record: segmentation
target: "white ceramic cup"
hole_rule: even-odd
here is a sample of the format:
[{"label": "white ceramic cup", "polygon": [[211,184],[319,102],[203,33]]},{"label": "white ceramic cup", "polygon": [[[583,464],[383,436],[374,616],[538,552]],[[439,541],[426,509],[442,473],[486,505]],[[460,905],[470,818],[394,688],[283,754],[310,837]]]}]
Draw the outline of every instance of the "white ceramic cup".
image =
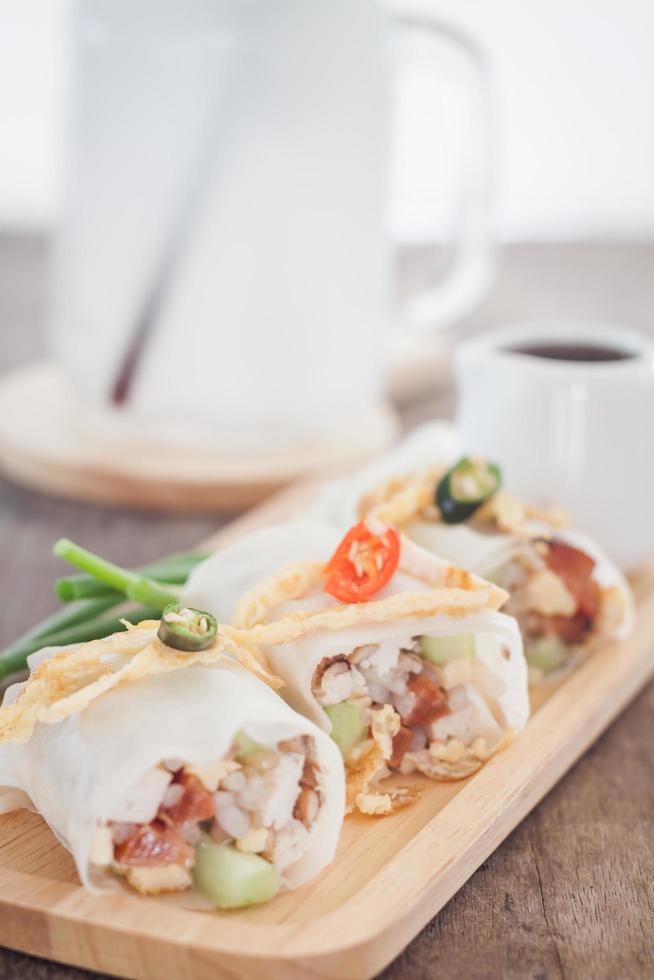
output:
[{"label": "white ceramic cup", "polygon": [[[495,459],[503,466],[506,486],[514,493],[534,501],[559,503],[566,508],[574,526],[593,535],[623,568],[634,568],[654,552],[654,343],[639,333],[618,327],[593,323],[544,322],[519,325],[495,330],[463,343],[456,352],[456,373],[459,397],[457,419],[466,450]],[[599,360],[556,359],[519,351],[543,345],[598,348],[622,352],[621,359]]]}]

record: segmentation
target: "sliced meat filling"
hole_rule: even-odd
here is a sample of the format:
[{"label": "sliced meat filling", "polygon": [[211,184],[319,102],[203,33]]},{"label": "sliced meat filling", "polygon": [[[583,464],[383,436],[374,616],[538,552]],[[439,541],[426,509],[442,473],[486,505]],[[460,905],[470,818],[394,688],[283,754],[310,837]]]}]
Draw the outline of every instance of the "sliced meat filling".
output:
[{"label": "sliced meat filling", "polygon": [[120,866],[136,866],[149,867],[163,865],[179,865],[183,867],[191,867],[193,863],[193,849],[189,846],[180,832],[168,826],[161,820],[157,819],[146,825],[116,824],[113,834],[114,852],[114,859]]},{"label": "sliced meat filling", "polygon": [[344,704],[358,710],[361,723],[357,731],[359,743],[372,736],[372,719],[382,706],[392,706],[396,721],[389,732],[390,738],[386,761],[390,769],[399,769],[406,752],[423,749],[435,739],[434,725],[451,711],[448,694],[444,688],[442,674],[438,667],[420,656],[420,638],[410,637],[405,640],[392,639],[359,647],[350,653],[324,659],[315,670],[312,685],[313,694],[332,720],[334,737],[340,746],[352,744],[346,731],[337,731],[335,726],[352,725],[350,714],[333,709]]},{"label": "sliced meat filling", "polygon": [[[504,610],[519,619],[525,638],[528,657],[543,665],[547,673],[553,666],[561,666],[561,649],[565,657],[565,647],[574,647],[583,644],[593,631],[602,604],[602,591],[595,577],[595,561],[584,552],[558,539],[536,541],[530,549],[517,555],[502,572],[499,580],[512,595]],[[552,640],[557,646],[544,646],[542,640]]]},{"label": "sliced meat filling", "polygon": [[269,747],[258,745],[246,736],[237,737],[227,757],[212,765],[196,766],[169,759],[146,774],[112,818],[97,829],[90,860],[97,866],[115,870],[140,892],[151,894],[191,887],[197,847],[202,840],[220,844],[233,844],[238,851],[262,856],[282,874],[304,854],[323,802],[320,768],[315,757],[315,741],[309,736],[296,737]]}]

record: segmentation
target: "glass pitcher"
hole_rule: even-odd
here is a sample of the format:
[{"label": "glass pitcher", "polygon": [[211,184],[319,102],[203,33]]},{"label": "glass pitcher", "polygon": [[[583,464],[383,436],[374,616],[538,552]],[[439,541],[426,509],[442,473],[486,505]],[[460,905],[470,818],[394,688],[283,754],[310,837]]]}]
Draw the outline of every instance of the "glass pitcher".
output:
[{"label": "glass pitcher", "polygon": [[[403,331],[431,331],[456,317],[478,298],[491,269],[487,84],[482,60],[468,41],[443,26],[424,20],[399,20],[372,0],[78,0],[73,11],[73,84],[70,96],[65,202],[54,253],[49,330],[51,346],[85,408],[83,419],[107,421],[115,432],[140,432],[151,438],[226,446],[289,445],[355,423],[382,400],[389,342]],[[393,301],[395,246],[390,223],[405,240],[418,230],[447,256],[441,281],[398,306]],[[406,116],[420,104],[435,138],[435,191],[430,197],[429,174],[417,172],[407,194],[406,139],[422,127],[419,115],[407,129]]]}]

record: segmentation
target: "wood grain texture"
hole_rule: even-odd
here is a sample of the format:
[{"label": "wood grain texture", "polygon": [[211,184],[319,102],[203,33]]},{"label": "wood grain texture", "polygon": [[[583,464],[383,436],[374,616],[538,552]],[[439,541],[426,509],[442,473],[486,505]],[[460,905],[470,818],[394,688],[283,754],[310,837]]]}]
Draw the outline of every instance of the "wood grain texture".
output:
[{"label": "wood grain texture", "polygon": [[[73,862],[38,816],[20,811],[0,818],[0,941],[7,945],[77,965],[92,967],[122,976],[178,980],[189,975],[228,978],[369,978],[394,958],[472,874],[630,700],[654,671],[654,575],[639,582],[638,630],[629,642],[600,651],[560,684],[538,692],[536,712],[516,742],[468,780],[447,784],[427,783],[418,802],[382,821],[355,815],[345,822],[335,861],[318,880],[271,903],[235,914],[191,912],[174,901],[146,901],[128,893],[93,896],[78,884]],[[301,486],[241,520],[237,532],[296,514],[306,491]],[[537,878],[536,903],[539,899],[547,934],[545,946],[563,971],[534,844],[529,841]],[[590,884],[578,882],[578,913],[584,918],[583,890]],[[212,541],[218,547],[236,532],[228,527]],[[611,836],[594,841],[600,859]],[[581,930],[593,948],[592,930]]]},{"label": "wood grain texture", "polygon": [[[489,858],[383,976],[392,980],[517,978],[648,978],[654,975],[653,954],[654,809],[651,752],[654,710],[654,686],[650,686],[529,816]],[[57,501],[0,483],[0,587],[6,599],[0,619],[0,643],[8,642],[56,606],[50,589],[59,564],[48,555],[51,542],[62,533],[74,533],[80,540],[122,562],[143,562],[209,535],[217,521],[197,516],[164,517]],[[464,332],[515,319],[566,315],[608,319],[650,331],[654,298],[654,245],[596,245],[590,246],[522,246],[508,249],[496,286],[480,309],[460,327]],[[21,363],[41,353],[38,327],[42,314],[44,247],[38,240],[0,239],[0,368]],[[90,974],[0,949],[0,979],[76,980]],[[407,425],[452,407],[449,391],[405,408]]]},{"label": "wood grain texture", "polygon": [[383,975],[385,980],[420,978],[500,977],[515,980],[528,977],[552,980],[590,978],[601,980],[648,978],[654,975],[654,907],[652,902],[654,807],[651,755],[645,744],[651,737],[654,708],[654,687],[648,688],[467,883],[402,956]]}]

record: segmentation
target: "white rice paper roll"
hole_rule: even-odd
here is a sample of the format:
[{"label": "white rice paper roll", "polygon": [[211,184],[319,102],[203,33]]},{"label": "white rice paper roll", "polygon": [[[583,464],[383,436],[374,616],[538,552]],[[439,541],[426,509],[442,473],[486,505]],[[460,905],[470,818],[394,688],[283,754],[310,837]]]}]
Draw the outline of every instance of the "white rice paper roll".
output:
[{"label": "white rice paper roll", "polygon": [[[358,510],[361,499],[389,478],[406,476],[434,465],[452,466],[464,453],[456,428],[447,422],[437,421],[422,425],[390,451],[352,476],[325,485],[307,515],[311,519],[322,520],[341,530],[349,528],[358,518]],[[487,576],[510,560],[516,549],[521,547],[524,540],[508,533],[485,533],[465,524],[453,525],[417,520],[402,527],[402,531],[415,542],[441,558],[482,576]],[[605,588],[617,587],[624,599],[623,616],[611,639],[624,639],[632,633],[635,617],[635,606],[632,591],[623,573],[596,542],[581,532],[557,528],[555,537],[585,552],[596,562],[595,577],[599,585]],[[551,533],[551,528],[533,521],[534,532]]]},{"label": "white rice paper roll", "polygon": [[[82,883],[93,890],[116,886],[116,880],[108,873],[101,873],[89,862],[95,826],[110,819],[123,800],[129,798],[146,773],[166,759],[179,759],[188,764],[204,765],[217,762],[228,752],[237,733],[242,730],[257,742],[267,745],[305,734],[314,737],[324,799],[303,857],[283,873],[287,886],[296,888],[317,876],[333,859],[344,815],[345,791],[343,763],[337,747],[324,732],[293,710],[266,685],[237,666],[215,667],[196,666],[142,679],[101,696],[80,713],[54,725],[38,724],[29,742],[0,745],[0,813],[26,805],[41,814],[63,845],[72,853]],[[8,702],[15,700],[20,684],[7,691]],[[37,662],[56,651],[49,650],[34,658]]]},{"label": "white rice paper roll", "polygon": [[464,454],[459,436],[453,424],[443,421],[435,421],[421,425],[389,451],[351,476],[327,483],[322,486],[317,498],[305,514],[307,518],[328,523],[339,529],[347,529],[357,521],[359,504],[363,497],[388,479],[398,476],[405,476],[430,466],[442,464],[449,467]]},{"label": "white rice paper roll", "polygon": [[[505,533],[481,533],[465,525],[449,526],[435,522],[415,521],[403,528],[406,534],[419,545],[459,566],[482,576],[490,576],[509,562],[516,552],[524,548],[524,538]],[[633,630],[635,619],[635,604],[632,591],[623,573],[591,538],[577,531],[561,528],[554,531],[554,538],[582,551],[595,561],[594,577],[602,588],[617,587],[623,598],[623,615],[617,627],[610,638],[618,640],[627,638]],[[552,535],[552,529],[533,521],[534,533],[540,531],[546,536]]]},{"label": "white rice paper roll", "polygon": [[[286,683],[279,693],[296,709],[327,731],[331,729],[329,718],[311,691],[313,674],[323,658],[350,653],[357,647],[394,639],[404,640],[419,635],[445,636],[472,633],[484,639],[476,644],[477,682],[481,694],[494,707],[504,729],[522,729],[529,718],[527,671],[520,632],[514,619],[498,612],[487,611],[468,615],[397,618],[395,622],[362,624],[352,628],[314,632],[295,642],[266,648],[271,667]],[[215,554],[193,570],[183,595],[188,604],[211,611],[221,621],[231,623],[239,600],[243,594],[290,562],[309,560],[327,562],[341,539],[341,533],[321,522],[307,522],[264,528]],[[275,611],[275,620],[296,610],[319,610],[336,604],[333,597],[318,589],[303,599],[288,602]],[[415,592],[430,591],[425,583],[404,572],[396,572],[389,584],[374,596],[377,601],[405,591]],[[434,561],[433,556],[425,555],[426,560]]]}]

